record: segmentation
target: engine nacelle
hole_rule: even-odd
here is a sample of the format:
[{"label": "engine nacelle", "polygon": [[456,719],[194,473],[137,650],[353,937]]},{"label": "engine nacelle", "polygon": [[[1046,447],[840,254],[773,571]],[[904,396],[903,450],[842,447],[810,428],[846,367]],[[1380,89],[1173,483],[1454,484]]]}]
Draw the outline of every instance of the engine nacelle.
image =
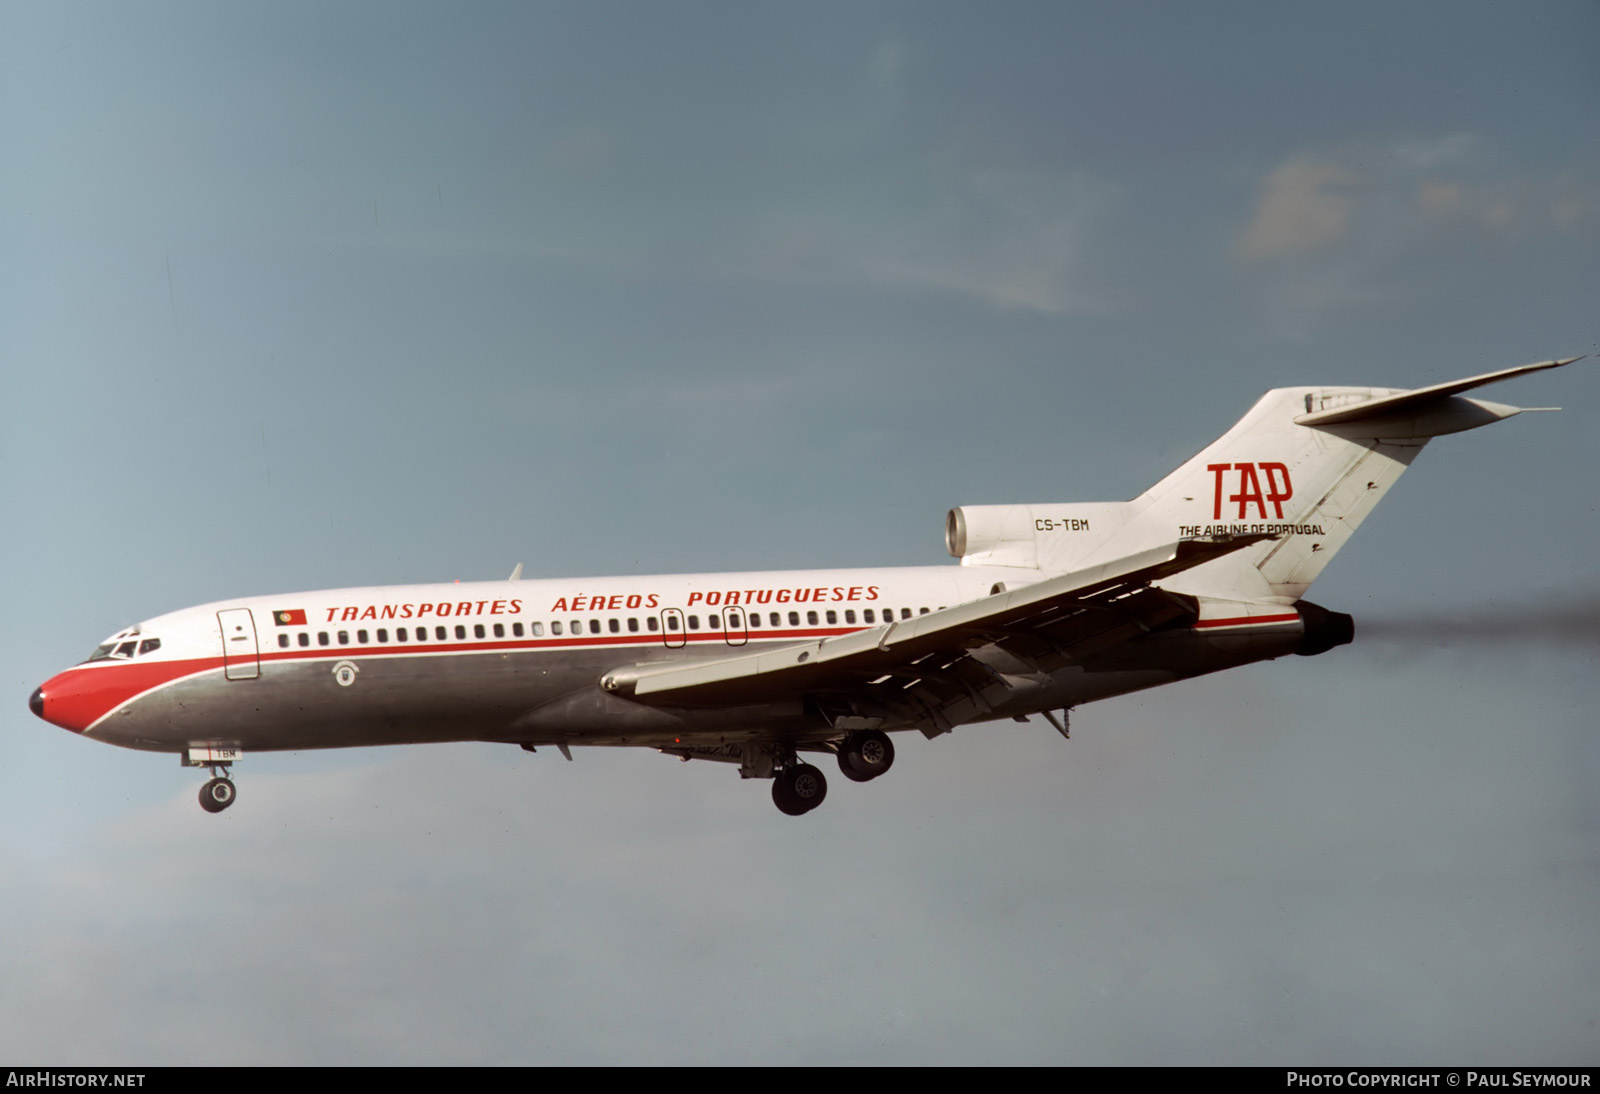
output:
[{"label": "engine nacelle", "polygon": [[1301,617],[1304,630],[1300,644],[1295,653],[1302,655],[1314,655],[1326,652],[1336,646],[1352,643],[1354,634],[1353,617],[1347,614],[1334,612],[1308,601],[1299,600],[1294,605]]},{"label": "engine nacelle", "polygon": [[1058,504],[964,506],[949,510],[946,522],[946,546],[949,553],[966,565],[987,565],[1069,570],[1093,553],[1123,527],[1126,503]]}]

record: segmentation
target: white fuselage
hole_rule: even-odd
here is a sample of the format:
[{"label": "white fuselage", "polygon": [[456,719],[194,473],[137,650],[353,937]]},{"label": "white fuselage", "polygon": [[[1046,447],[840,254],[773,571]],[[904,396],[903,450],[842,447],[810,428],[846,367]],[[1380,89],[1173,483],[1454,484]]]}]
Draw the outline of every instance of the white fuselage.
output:
[{"label": "white fuselage", "polygon": [[[462,740],[621,745],[731,744],[755,734],[807,742],[834,736],[826,720],[797,702],[715,709],[662,710],[606,695],[596,684],[605,671],[624,665],[723,656],[754,645],[811,643],[985,597],[999,587],[1017,588],[1046,576],[1036,569],[943,565],[939,567],[642,576],[352,588],[221,601],[155,617],[109,639],[92,660],[66,670],[40,688],[42,718],[96,739],[141,750],[178,751],[201,745],[252,751]],[[1301,623],[1291,608],[1229,625],[1227,606],[1185,634],[1199,659],[1179,657],[1170,641],[1147,664],[1137,657],[1047,682],[992,718],[1098,698],[1291,651]]]}]

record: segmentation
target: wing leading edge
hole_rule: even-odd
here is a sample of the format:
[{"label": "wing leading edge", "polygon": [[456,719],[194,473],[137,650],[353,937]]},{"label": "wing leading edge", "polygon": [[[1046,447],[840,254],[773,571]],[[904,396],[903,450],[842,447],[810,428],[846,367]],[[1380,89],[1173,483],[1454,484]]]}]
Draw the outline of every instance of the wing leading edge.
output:
[{"label": "wing leading edge", "polygon": [[[1194,599],[1153,587],[1150,583],[1273,537],[1264,534],[1187,539],[979,600],[838,637],[706,661],[621,667],[604,674],[600,683],[606,691],[647,704],[669,706],[733,706],[805,696],[871,697],[887,693],[926,715],[925,732],[941,733],[951,727],[938,712],[952,701],[968,700],[980,711],[1012,688],[1007,676],[1035,679],[1072,661],[1168,623],[1199,616]],[[983,646],[1002,651],[978,661],[971,653]]]}]

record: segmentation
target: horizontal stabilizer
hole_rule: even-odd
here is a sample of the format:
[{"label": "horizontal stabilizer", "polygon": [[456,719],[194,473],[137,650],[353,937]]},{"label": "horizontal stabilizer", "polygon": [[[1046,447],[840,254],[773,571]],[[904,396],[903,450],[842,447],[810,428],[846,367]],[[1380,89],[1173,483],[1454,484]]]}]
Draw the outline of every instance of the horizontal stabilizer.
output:
[{"label": "horizontal stabilizer", "polygon": [[[1312,427],[1353,424],[1379,419],[1404,419],[1421,415],[1460,393],[1528,373],[1567,365],[1584,358],[1580,356],[1534,363],[1412,390],[1398,392],[1345,405],[1299,415],[1294,420],[1297,425]],[[1490,412],[1483,424],[1519,412],[1519,408],[1503,407],[1498,404],[1462,401]]]}]

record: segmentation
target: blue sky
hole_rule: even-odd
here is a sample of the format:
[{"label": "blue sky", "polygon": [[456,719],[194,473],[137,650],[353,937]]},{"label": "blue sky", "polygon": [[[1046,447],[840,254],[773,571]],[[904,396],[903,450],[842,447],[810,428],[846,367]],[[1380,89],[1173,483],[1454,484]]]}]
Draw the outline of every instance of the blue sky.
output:
[{"label": "blue sky", "polygon": [[[1302,382],[1411,386],[1596,348],[1600,256],[1600,13],[1590,4],[806,4],[587,4],[4,5],[0,18],[0,364],[6,380],[0,464],[12,622],[0,638],[11,683],[0,784],[0,1059],[35,1062],[1588,1062],[1599,1041],[1594,709],[1597,374],[1592,361],[1484,393],[1495,400],[1568,408],[1434,443],[1318,583],[1311,598],[1369,621],[1478,619],[1449,639],[1375,641],[1081,709],[1070,745],[1042,725],[981,727],[902,747],[895,774],[794,823],[726,770],[631,753],[532,757],[487,745],[250,757],[235,810],[206,818],[175,763],[75,739],[26,713],[30,690],[127,622],[218,597],[348,585],[534,575],[941,563],[943,514],[953,504],[1130,498],[1228,427],[1265,388]],[[1572,616],[1559,641],[1507,618]]]}]

